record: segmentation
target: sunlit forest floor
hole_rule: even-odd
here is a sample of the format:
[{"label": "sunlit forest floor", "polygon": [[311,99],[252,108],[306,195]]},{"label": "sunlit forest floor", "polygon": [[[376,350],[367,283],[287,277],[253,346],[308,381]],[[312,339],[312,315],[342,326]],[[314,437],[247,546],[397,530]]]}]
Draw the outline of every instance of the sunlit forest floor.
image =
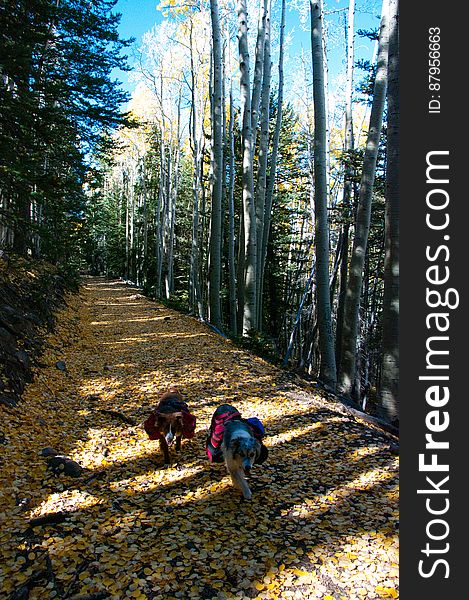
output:
[{"label": "sunlit forest floor", "polygon": [[[241,350],[196,321],[142,297],[137,290],[117,281],[86,279],[79,295],[70,296],[34,378],[16,409],[2,408],[0,441],[2,487],[0,492],[1,546],[0,582],[1,598],[61,599],[138,598],[184,599],[279,598],[363,599],[398,598],[398,458],[392,453],[389,437],[350,417],[339,404],[251,354]],[[205,439],[212,413],[219,404],[232,403],[245,417],[258,416],[266,427],[267,462],[254,467],[250,482],[254,498],[246,502],[233,487],[223,464],[209,464],[205,451]],[[156,441],[149,440],[141,424],[170,384],[176,384],[198,420],[195,438],[183,441],[182,451],[166,469]],[[42,451],[49,446],[83,466],[80,477],[53,474]],[[50,522],[32,526],[31,519],[52,515]]]}]

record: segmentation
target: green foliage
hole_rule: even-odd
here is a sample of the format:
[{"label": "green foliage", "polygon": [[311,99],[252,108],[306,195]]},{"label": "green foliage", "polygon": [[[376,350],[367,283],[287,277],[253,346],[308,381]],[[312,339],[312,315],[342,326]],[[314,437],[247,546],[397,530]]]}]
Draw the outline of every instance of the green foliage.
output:
[{"label": "green foliage", "polygon": [[263,332],[250,332],[246,337],[237,337],[233,339],[234,343],[240,348],[247,350],[265,359],[273,364],[280,365],[281,359],[275,339]]},{"label": "green foliage", "polygon": [[0,27],[6,44],[0,69],[0,152],[3,158],[0,173],[0,219],[6,234],[3,243],[23,255],[43,256],[56,263],[68,261],[79,245],[85,198],[82,191],[87,153],[97,146],[103,135],[122,121],[119,107],[128,97],[109,76],[115,67],[128,68],[120,52],[131,42],[118,40],[117,28],[119,17],[110,13],[116,0],[98,0],[92,3],[84,0],[64,0],[58,3],[47,0],[19,0],[6,9],[0,7]]},{"label": "green foliage", "polygon": [[[308,200],[309,192],[307,147],[304,135],[298,128],[298,118],[292,106],[288,104],[283,107],[282,124],[280,135],[277,171],[277,184],[273,201],[271,229],[267,252],[265,291],[263,304],[265,333],[275,340],[275,347],[279,346],[285,314],[291,310],[293,297],[301,284],[299,274],[304,271],[305,263],[308,258],[311,242],[311,232],[304,226],[309,216]],[[272,122],[275,122],[277,108],[275,95],[273,96],[271,106]]]},{"label": "green foliage", "polygon": [[[375,82],[377,65],[367,60],[361,59],[354,63],[357,68],[365,73],[364,79],[361,80],[356,87],[356,91],[360,94],[361,98],[360,101],[365,103],[371,106],[373,96],[374,82]],[[361,30],[361,29],[357,31],[357,36],[373,41],[377,41],[379,36],[379,29],[367,30]]]},{"label": "green foliage", "polygon": [[356,33],[360,37],[369,39],[371,41],[378,41],[379,35],[379,30],[380,29],[376,28],[370,30],[358,29]]}]

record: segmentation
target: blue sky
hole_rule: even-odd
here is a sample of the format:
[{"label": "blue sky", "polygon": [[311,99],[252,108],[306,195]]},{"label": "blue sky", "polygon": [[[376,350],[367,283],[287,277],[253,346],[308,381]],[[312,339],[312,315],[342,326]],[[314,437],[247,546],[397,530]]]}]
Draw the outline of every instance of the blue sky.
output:
[{"label": "blue sky", "polygon": [[114,8],[114,12],[118,12],[122,13],[121,23],[119,28],[122,38],[136,37],[138,42],[142,35],[152,27],[157,22],[162,21],[162,16],[156,7],[158,3],[157,0],[119,0]]},{"label": "blue sky", "polygon": [[[122,14],[119,29],[121,39],[136,38],[137,47],[141,39],[142,35],[149,30],[156,23],[162,20],[162,15],[156,8],[157,4],[157,0],[118,0],[113,10],[114,13],[117,12]],[[128,74],[119,71],[115,73],[115,77],[123,82],[123,87],[128,91],[133,91],[134,85],[128,82]],[[128,49],[129,63],[132,64],[131,55],[131,49]]]},{"label": "blue sky", "polygon": [[[148,31],[157,23],[161,22],[164,17],[156,8],[160,0],[118,0],[113,10],[122,14],[119,30],[121,38],[135,37],[137,48],[144,33]],[[287,31],[293,31],[290,53],[299,53],[302,45],[306,52],[310,49],[309,33],[301,30],[297,12],[288,9],[290,2],[287,3]],[[368,4],[372,5],[372,10],[367,14],[357,12],[355,19],[355,28],[378,27],[379,21],[375,16],[380,13],[381,0],[368,0]],[[356,55],[371,59],[373,50],[372,45],[356,38]],[[329,66],[331,73],[342,68],[343,52],[330,52],[329,57]],[[325,0],[325,11],[334,10],[348,6],[348,0]],[[122,81],[126,90],[132,91],[135,85],[128,81],[128,74],[119,72],[115,76]],[[326,18],[337,19],[338,15]],[[131,65],[131,51],[129,51]],[[361,3],[357,0],[357,5]]]}]

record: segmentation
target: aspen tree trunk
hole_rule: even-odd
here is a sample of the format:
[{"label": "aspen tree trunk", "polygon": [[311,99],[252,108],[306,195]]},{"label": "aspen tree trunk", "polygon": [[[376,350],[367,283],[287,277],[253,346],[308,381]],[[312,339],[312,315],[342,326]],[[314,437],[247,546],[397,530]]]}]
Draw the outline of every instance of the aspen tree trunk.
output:
[{"label": "aspen tree trunk", "polygon": [[263,228],[260,242],[261,246],[259,272],[259,303],[262,311],[262,302],[267,254],[267,249],[270,233],[274,187],[275,185],[277,161],[283,110],[283,100],[284,78],[283,66],[284,50],[284,36],[285,24],[286,0],[282,0],[280,32],[279,47],[279,58],[278,71],[279,75],[278,84],[277,111],[275,128],[272,143],[272,147],[265,196],[263,222]]},{"label": "aspen tree trunk", "polygon": [[237,276],[237,327],[238,333],[243,331],[244,306],[245,286],[245,236],[244,213],[241,209],[239,223],[237,264],[236,268]]},{"label": "aspen tree trunk", "polygon": [[261,329],[262,302],[261,294],[262,266],[262,239],[264,228],[264,222],[266,191],[268,158],[269,134],[269,118],[271,79],[271,52],[270,37],[271,33],[270,14],[270,1],[268,0],[266,4],[265,31],[263,76],[261,90],[260,119],[260,130],[258,164],[257,177],[255,193],[256,214],[257,248],[257,262],[258,268],[256,297],[257,299],[257,318],[258,328]]},{"label": "aspen tree trunk", "polygon": [[221,39],[218,4],[218,0],[210,0],[212,33],[213,71],[213,119],[212,126],[213,162],[212,166],[213,178],[210,235],[209,274],[209,316],[211,323],[221,330],[222,321],[220,295],[221,279],[221,224],[223,177],[223,145],[222,134],[223,130],[222,83],[222,62]]},{"label": "aspen tree trunk", "polygon": [[[5,222],[2,219],[0,222],[0,248],[4,248],[8,246],[13,240],[13,231],[9,223]],[[0,213],[6,215],[10,214],[11,210],[10,211],[11,200],[0,193]]]},{"label": "aspen tree trunk", "polygon": [[30,223],[30,201],[26,194],[19,194],[14,201],[16,221],[13,229],[14,233],[13,242],[13,251],[20,256],[26,257],[30,241],[29,239]]},{"label": "aspen tree trunk", "polygon": [[240,0],[237,4],[239,32],[238,30],[240,76],[240,92],[242,116],[242,142],[243,164],[242,182],[243,192],[243,211],[245,246],[244,300],[243,321],[243,335],[247,335],[249,332],[257,330],[257,309],[256,289],[257,277],[257,254],[256,221],[254,198],[253,165],[253,136],[251,120],[250,66],[247,33],[247,15],[246,0]]},{"label": "aspen tree trunk", "polygon": [[142,166],[142,188],[143,210],[143,252],[142,250],[143,258],[143,282],[146,287],[148,280],[148,267],[147,269],[148,261],[148,210],[147,193],[146,170],[146,151],[144,151]]},{"label": "aspen tree trunk", "polygon": [[370,226],[372,198],[383,113],[386,95],[387,80],[388,40],[389,31],[387,19],[387,0],[383,4],[383,14],[381,22],[379,41],[378,62],[370,120],[358,201],[353,247],[345,303],[345,308],[343,350],[341,359],[339,383],[341,393],[346,396],[351,396],[354,391],[354,382],[356,375],[356,358],[361,290],[362,292],[363,274]]},{"label": "aspen tree trunk", "polygon": [[197,108],[197,85],[194,61],[193,36],[192,21],[190,27],[190,50],[191,72],[191,125],[190,129],[192,138],[191,143],[193,158],[193,179],[192,183],[193,199],[193,212],[192,233],[190,263],[189,290],[190,307],[193,312],[197,312],[200,319],[204,320],[204,314],[200,288],[199,269],[200,271],[199,252],[199,197],[201,185],[201,181],[200,166],[201,162],[200,149],[201,144],[199,144],[197,126],[198,115]]},{"label": "aspen tree trunk", "polygon": [[140,232],[140,222],[139,218],[141,206],[141,196],[137,187],[140,179],[141,179],[139,171],[139,156],[137,152],[137,156],[135,160],[135,182],[134,184],[135,188],[134,201],[135,207],[134,211],[135,215],[134,219],[135,239],[134,243],[135,249],[135,274],[134,281],[137,286],[141,286],[141,268],[142,264],[141,262],[142,258]]},{"label": "aspen tree trunk", "polygon": [[164,162],[165,160],[165,151],[163,135],[163,130],[161,127],[160,132],[160,138],[159,142],[160,146],[159,161],[159,183],[157,204],[156,211],[156,222],[155,226],[156,232],[156,285],[155,294],[159,300],[162,296],[162,283],[163,261],[163,214],[164,200],[165,178],[164,174],[165,170]]},{"label": "aspen tree trunk", "polygon": [[165,155],[166,170],[165,173],[165,185],[163,219],[163,246],[164,268],[164,294],[166,299],[169,299],[169,281],[168,277],[170,266],[170,245],[171,213],[171,181],[173,176],[172,173],[171,148],[171,136],[169,136],[169,143]]},{"label": "aspen tree trunk", "polygon": [[130,214],[129,207],[129,194],[128,187],[129,189],[128,181],[129,179],[128,172],[124,171],[123,176],[123,191],[125,199],[125,261],[125,276],[126,280],[130,280],[130,244],[129,242],[130,238],[129,231],[130,233],[129,225],[130,221],[129,214]]},{"label": "aspen tree trunk", "polygon": [[312,32],[313,93],[314,115],[314,167],[315,189],[315,236],[316,258],[316,297],[318,321],[320,359],[320,367],[319,378],[327,385],[334,390],[336,385],[336,369],[332,328],[329,286],[329,230],[327,210],[328,191],[327,186],[327,130],[326,103],[324,81],[323,36],[323,0],[310,0]]},{"label": "aspen tree trunk", "polygon": [[[201,183],[200,196],[200,226],[199,241],[200,239],[199,252],[200,256],[199,263],[199,280],[201,284],[201,302],[205,309],[208,305],[205,283],[207,279],[207,271],[206,267],[207,263],[208,232],[207,223],[207,200],[206,196],[207,192],[206,186],[203,182],[205,177],[204,173],[205,165],[204,159],[206,154],[206,145],[205,147],[206,137],[202,123],[202,134],[199,139],[200,153],[200,179]],[[205,115],[205,105],[201,113]]]},{"label": "aspen tree trunk", "polygon": [[255,60],[253,80],[253,86],[251,103],[252,107],[251,116],[251,124],[253,135],[252,147],[254,154],[255,150],[261,98],[261,92],[263,77],[265,45],[268,8],[269,0],[260,0],[258,30],[255,53]]},{"label": "aspen tree trunk", "polygon": [[178,97],[176,127],[176,131],[174,134],[171,127],[171,138],[172,138],[168,161],[171,165],[171,176],[169,181],[168,208],[168,258],[167,281],[167,297],[169,298],[174,292],[174,259],[175,237],[176,209],[176,205],[179,183],[180,142],[181,101],[182,99],[182,88],[180,88]]},{"label": "aspen tree trunk", "polygon": [[[222,147],[223,151],[222,170],[222,179],[221,224],[220,234],[221,240],[221,262],[222,264],[227,251],[224,246],[225,234],[224,227],[225,223],[223,217],[225,211],[228,207],[226,202],[227,196],[227,186],[228,182],[227,175],[227,163],[228,159],[226,150],[225,149],[227,145],[227,109],[226,86],[226,47],[224,42],[222,45]],[[223,280],[223,276],[221,276],[221,280]],[[222,308],[222,315],[223,313],[223,306]]]},{"label": "aspen tree trunk", "polygon": [[[256,215],[257,265],[256,288],[256,321],[259,329],[261,325],[260,284],[260,259],[263,212],[267,163],[268,141],[268,135],[269,129],[268,120],[270,93],[271,66],[270,53],[270,0],[260,0],[259,12],[258,31],[256,46],[251,107],[252,147],[253,163],[256,149],[257,129],[259,122],[261,128],[258,159],[258,174],[254,192],[254,199]],[[265,97],[267,92],[267,108]],[[267,117],[267,127],[264,125]]]},{"label": "aspen tree trunk", "polygon": [[166,218],[165,220],[167,201],[167,179],[166,156],[167,152],[166,141],[166,122],[164,110],[164,95],[163,72],[161,69],[159,74],[159,91],[157,90],[155,81],[155,94],[159,101],[160,106],[161,120],[159,127],[159,132],[160,136],[159,143],[159,180],[158,197],[156,211],[156,288],[155,292],[158,299],[163,298],[163,285],[164,265],[166,257],[165,226]]},{"label": "aspen tree trunk", "polygon": [[385,412],[386,418],[391,422],[399,420],[399,402],[398,393],[399,371],[399,214],[399,91],[398,78],[399,56],[399,15],[398,0],[390,0],[389,23],[390,30],[389,43],[388,84],[387,156],[386,177],[385,234],[384,298],[383,305],[383,350],[380,397],[382,406]]},{"label": "aspen tree trunk", "polygon": [[134,168],[132,164],[132,167],[130,181],[130,226],[129,224],[130,232],[130,278],[133,283],[136,279],[135,258],[135,191]]},{"label": "aspen tree trunk", "polygon": [[229,56],[228,60],[230,76],[229,107],[228,140],[229,148],[229,175],[228,198],[229,225],[228,238],[228,249],[229,281],[230,329],[233,336],[237,337],[237,316],[236,291],[235,243],[234,204],[235,167],[234,119],[233,85],[231,74],[231,55],[229,41],[227,42]]},{"label": "aspen tree trunk", "polygon": [[[339,367],[342,350],[344,311],[348,273],[348,257],[350,221],[352,210],[352,192],[353,188],[352,177],[352,170],[347,163],[344,175],[343,206],[343,217],[345,221],[342,227],[339,261],[340,267],[340,278],[337,309],[336,342],[336,366]],[[354,22],[355,0],[350,0],[349,4],[347,28],[347,74],[346,97],[345,126],[345,140],[344,149],[347,154],[347,162],[350,158],[349,154],[354,148],[353,132],[352,105],[354,50]]]}]

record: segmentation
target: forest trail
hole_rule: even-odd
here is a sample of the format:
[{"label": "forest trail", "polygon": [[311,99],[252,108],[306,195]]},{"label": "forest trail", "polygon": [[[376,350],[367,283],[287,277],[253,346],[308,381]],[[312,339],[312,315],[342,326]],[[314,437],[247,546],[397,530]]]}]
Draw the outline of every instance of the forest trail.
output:
[{"label": "forest trail", "polygon": [[[0,567],[0,597],[40,599],[102,598],[181,599],[282,598],[340,600],[398,598],[398,458],[391,452],[389,438],[352,418],[337,404],[300,385],[272,365],[240,349],[195,320],[142,297],[137,290],[116,280],[86,279],[79,295],[70,296],[42,360],[43,364],[16,410],[2,407],[1,453],[0,542],[4,558]],[[258,416],[265,425],[269,457],[266,463],[254,467],[251,479],[252,501],[246,503],[232,486],[223,465],[210,465],[205,454],[205,437],[213,410],[225,401],[235,405],[244,416]],[[168,385],[176,383],[197,419],[195,438],[183,441],[179,462],[165,470],[157,442],[149,440],[141,424]],[[48,446],[78,462],[85,469],[80,477],[54,476],[40,452]],[[28,526],[29,519],[58,512],[67,514],[62,522]],[[117,411],[135,426],[106,411]],[[65,362],[66,370],[57,369],[57,361]]]}]

